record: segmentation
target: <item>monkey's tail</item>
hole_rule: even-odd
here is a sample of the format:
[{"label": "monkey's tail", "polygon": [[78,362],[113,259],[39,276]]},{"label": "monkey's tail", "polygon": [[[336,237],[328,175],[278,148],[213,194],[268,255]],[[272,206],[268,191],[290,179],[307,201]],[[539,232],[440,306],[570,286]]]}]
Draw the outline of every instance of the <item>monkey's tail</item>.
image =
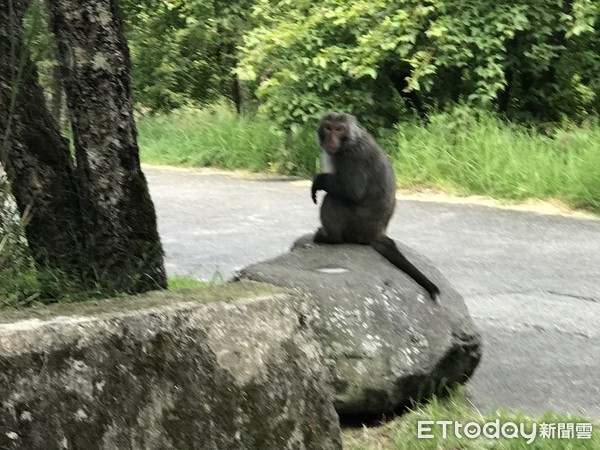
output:
[{"label": "monkey's tail", "polygon": [[371,241],[371,246],[395,266],[404,272],[428,292],[431,298],[435,301],[440,292],[438,287],[431,281],[402,254],[392,239],[386,236],[383,236],[372,242]]}]

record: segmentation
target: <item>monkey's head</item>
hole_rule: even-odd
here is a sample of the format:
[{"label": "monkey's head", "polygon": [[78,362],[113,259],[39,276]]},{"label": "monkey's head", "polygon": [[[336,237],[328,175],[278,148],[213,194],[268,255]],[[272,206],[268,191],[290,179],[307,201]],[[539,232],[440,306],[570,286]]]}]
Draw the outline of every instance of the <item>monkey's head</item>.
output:
[{"label": "monkey's head", "polygon": [[330,112],[323,115],[320,120],[318,126],[318,143],[328,154],[333,155],[338,152],[344,143],[353,140],[359,130],[356,118],[350,114],[342,113]]}]

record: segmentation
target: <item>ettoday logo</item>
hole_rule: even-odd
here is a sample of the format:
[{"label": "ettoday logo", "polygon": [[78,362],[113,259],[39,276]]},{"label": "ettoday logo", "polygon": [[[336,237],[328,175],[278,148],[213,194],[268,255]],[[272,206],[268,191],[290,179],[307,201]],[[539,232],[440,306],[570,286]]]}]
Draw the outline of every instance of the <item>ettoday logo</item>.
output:
[{"label": "ettoday logo", "polygon": [[529,424],[510,422],[501,422],[499,418],[494,421],[481,424],[473,421],[465,423],[448,420],[426,420],[417,422],[417,439],[432,439],[438,436],[446,440],[451,434],[458,439],[476,439],[482,437],[489,439],[511,439],[524,438],[527,444],[531,444],[537,439],[592,439],[592,423],[533,423]]}]

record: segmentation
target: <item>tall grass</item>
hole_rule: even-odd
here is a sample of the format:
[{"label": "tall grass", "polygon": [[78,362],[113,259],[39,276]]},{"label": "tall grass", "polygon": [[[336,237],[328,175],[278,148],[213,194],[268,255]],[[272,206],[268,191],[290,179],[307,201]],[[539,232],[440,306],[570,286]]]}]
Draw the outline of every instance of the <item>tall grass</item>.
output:
[{"label": "tall grass", "polygon": [[[380,141],[390,156],[397,174],[399,185],[403,187],[437,187],[461,194],[481,194],[500,199],[514,200],[555,198],[575,207],[600,212],[600,125],[594,122],[582,127],[568,126],[554,128],[546,133],[533,128],[504,122],[490,115],[459,109],[454,112],[434,115],[429,124],[401,123]],[[244,168],[253,171],[269,171],[310,177],[318,168],[319,151],[316,145],[314,128],[287,137],[272,121],[256,116],[238,117],[225,107],[218,106],[207,110],[183,110],[169,115],[142,118],[139,122],[139,138],[142,160],[148,163],[182,165],[194,167],[213,166],[228,169]]]},{"label": "tall grass", "polygon": [[411,123],[398,125],[393,145],[390,150],[400,185],[406,187],[418,185],[434,186],[451,189],[460,193],[483,194],[502,199],[553,198],[559,199],[575,207],[585,208],[600,212],[600,125],[558,128],[546,134],[535,129],[507,123],[486,115],[481,116],[441,114],[433,117],[429,126],[419,126]]},{"label": "tall grass", "polygon": [[[270,121],[253,116],[240,117],[224,106],[217,105],[204,110],[185,109],[166,115],[146,117],[139,121],[139,146],[142,160],[148,163],[200,167],[211,166],[226,169],[246,169],[252,171],[269,171],[289,174],[308,173],[304,156],[310,155],[308,151],[292,152],[288,151],[288,137]],[[312,154],[308,163],[313,171],[316,158]]]}]

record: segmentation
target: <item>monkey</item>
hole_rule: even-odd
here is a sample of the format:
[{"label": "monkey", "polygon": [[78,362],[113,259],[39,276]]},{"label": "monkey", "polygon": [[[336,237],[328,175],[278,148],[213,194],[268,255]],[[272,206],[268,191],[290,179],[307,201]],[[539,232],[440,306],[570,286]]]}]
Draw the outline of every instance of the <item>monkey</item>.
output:
[{"label": "monkey", "polygon": [[427,292],[434,302],[440,292],[437,286],[409,261],[400,251],[393,240],[386,235],[387,226],[394,212],[396,201],[396,178],[391,162],[372,136],[358,125],[356,117],[345,113],[330,112],[323,115],[318,123],[317,140],[319,145],[323,150],[323,162],[326,172],[316,174],[313,179],[311,190],[311,198],[317,205],[317,192],[322,190],[327,193],[322,203],[320,211],[321,226],[316,232],[312,240],[317,243],[334,244],[351,243],[371,246],[395,266],[407,274]]}]

